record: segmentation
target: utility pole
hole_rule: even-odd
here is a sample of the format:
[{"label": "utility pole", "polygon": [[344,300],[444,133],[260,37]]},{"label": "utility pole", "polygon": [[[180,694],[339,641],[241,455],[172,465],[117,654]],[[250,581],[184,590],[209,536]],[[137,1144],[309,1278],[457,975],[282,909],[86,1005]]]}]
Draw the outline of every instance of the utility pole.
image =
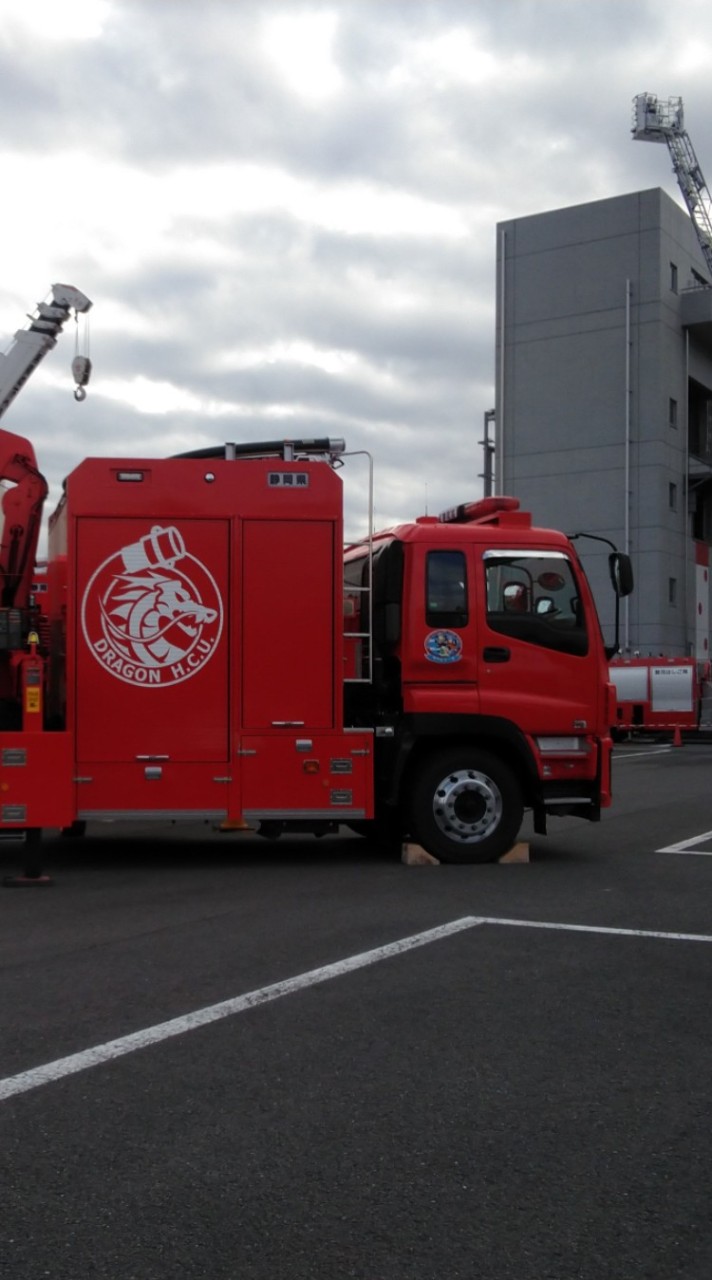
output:
[{"label": "utility pole", "polygon": [[[495,410],[491,409],[484,412],[484,438],[480,442],[484,451],[484,471],[480,475],[484,482],[483,491],[483,497],[489,497],[493,495],[494,487],[494,460],[496,446],[494,438],[495,422]],[[490,436],[490,427],[492,427],[492,436]]]}]

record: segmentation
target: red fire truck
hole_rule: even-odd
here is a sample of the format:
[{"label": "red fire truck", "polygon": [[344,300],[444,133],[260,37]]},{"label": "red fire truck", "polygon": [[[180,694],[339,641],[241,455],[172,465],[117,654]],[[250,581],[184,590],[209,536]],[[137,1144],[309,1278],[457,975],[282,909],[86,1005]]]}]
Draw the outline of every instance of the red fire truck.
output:
[{"label": "red fire truck", "polygon": [[[0,473],[14,483],[1,500],[5,521],[0,543],[0,830],[37,843],[41,832],[108,820],[195,820],[246,825],[269,837],[288,831],[331,832],[342,827],[414,841],[445,863],[494,861],[512,846],[529,809],[537,832],[545,832],[548,815],[572,814],[595,821],[611,800],[611,737],[615,700],[606,651],[589,585],[571,541],[557,531],[535,528],[515,498],[490,498],[400,525],[343,548],[343,441],[323,439],[223,446],[160,459],[85,458],[69,475],[49,524],[46,590],[34,600],[31,587],[45,484],[29,441],[0,430]],[[633,586],[628,558],[615,552],[609,557],[614,590],[623,595]]]},{"label": "red fire truck", "polygon": [[702,662],[690,657],[641,656],[636,655],[617,655],[610,664],[610,676],[616,688],[616,719],[614,723],[614,737],[619,738],[640,733],[665,733],[699,729],[704,688],[709,680],[709,661]]}]

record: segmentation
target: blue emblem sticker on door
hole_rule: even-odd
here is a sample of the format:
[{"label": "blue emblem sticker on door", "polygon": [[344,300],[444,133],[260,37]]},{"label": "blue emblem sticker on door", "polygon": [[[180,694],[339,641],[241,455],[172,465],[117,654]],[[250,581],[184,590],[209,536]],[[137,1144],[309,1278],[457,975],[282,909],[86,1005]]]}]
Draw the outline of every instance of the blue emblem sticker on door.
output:
[{"label": "blue emblem sticker on door", "polygon": [[462,641],[460,636],[452,630],[437,630],[429,633],[425,639],[425,656],[429,661],[437,663],[451,663],[459,661],[462,656]]}]

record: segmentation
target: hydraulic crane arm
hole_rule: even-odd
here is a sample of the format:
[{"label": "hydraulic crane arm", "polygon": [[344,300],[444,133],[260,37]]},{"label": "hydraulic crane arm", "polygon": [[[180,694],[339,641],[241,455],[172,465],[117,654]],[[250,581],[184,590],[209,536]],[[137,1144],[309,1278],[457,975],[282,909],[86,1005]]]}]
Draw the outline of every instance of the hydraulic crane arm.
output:
[{"label": "hydraulic crane arm", "polygon": [[[29,317],[29,327],[17,331],[9,350],[0,356],[0,419],[25,383],[50,350],[54,347],[65,323],[72,313],[86,313],[93,305],[86,296],[73,286],[55,283],[52,287],[51,300],[37,304],[36,313]],[[83,388],[89,380],[91,366],[88,358],[79,356],[72,364],[77,386],[76,395],[79,400],[84,398]]]},{"label": "hydraulic crane arm", "polygon": [[[37,467],[34,449],[27,439],[0,429],[0,608],[24,610],[29,604],[44,503],[48,490],[47,484]],[[49,301],[38,303],[27,328],[17,331],[9,350],[0,356],[0,419],[38,365],[52,348],[70,315],[87,312],[93,303],[81,292],[71,285],[54,284]],[[91,366],[87,357],[77,356],[72,365],[77,387],[74,395],[84,399],[84,387],[90,376]]]},{"label": "hydraulic crane arm", "polygon": [[12,487],[5,488],[1,501],[0,568],[0,608],[26,608],[29,603],[44,503],[48,490],[47,482],[38,469],[33,448],[27,439],[1,429],[0,434],[0,482],[10,482]]},{"label": "hydraulic crane arm", "polygon": [[690,138],[685,128],[682,99],[678,96],[664,101],[649,93],[636,95],[633,100],[634,112],[632,132],[634,140],[666,143],[681,192],[693,222],[709,274],[712,279],[712,199]]}]

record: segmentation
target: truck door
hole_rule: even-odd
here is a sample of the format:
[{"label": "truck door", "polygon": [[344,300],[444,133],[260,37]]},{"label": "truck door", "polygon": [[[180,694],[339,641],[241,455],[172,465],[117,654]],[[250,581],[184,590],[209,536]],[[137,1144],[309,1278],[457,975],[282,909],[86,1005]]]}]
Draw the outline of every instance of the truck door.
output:
[{"label": "truck door", "polygon": [[[404,619],[402,653],[402,676],[406,703],[414,698],[420,710],[476,712],[478,708],[478,633],[472,560],[460,546],[430,548],[425,543],[411,543],[406,546],[407,556],[404,595]],[[446,693],[453,703],[445,705],[441,698]],[[415,686],[423,686],[417,693]]]},{"label": "truck door", "polygon": [[528,733],[570,734],[593,729],[592,714],[598,715],[601,674],[598,662],[591,657],[587,621],[572,564],[563,552],[531,550],[485,550],[480,568],[484,584],[485,602],[483,625],[479,636],[481,713],[507,717]]}]

